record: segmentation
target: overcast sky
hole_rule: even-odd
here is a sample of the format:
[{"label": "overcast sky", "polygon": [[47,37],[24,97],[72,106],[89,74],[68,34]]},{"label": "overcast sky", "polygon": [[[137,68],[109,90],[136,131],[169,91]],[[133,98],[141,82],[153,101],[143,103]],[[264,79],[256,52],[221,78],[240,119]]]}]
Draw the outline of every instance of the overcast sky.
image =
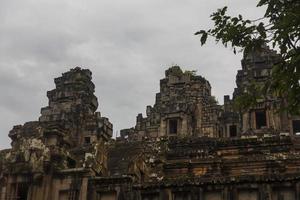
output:
[{"label": "overcast sky", "polygon": [[211,41],[204,47],[200,46],[199,38],[192,34],[198,30],[211,27],[212,23],[209,18],[210,14],[217,9],[227,5],[230,13],[235,15],[240,13],[251,19],[257,18],[262,16],[264,10],[256,8],[256,0],[105,0],[0,0],[0,149],[10,147],[10,140],[7,135],[13,125],[22,124],[27,121],[37,120],[40,114],[40,108],[47,105],[46,91],[54,88],[53,79],[71,68],[78,66],[90,69],[93,73],[93,80],[96,86],[96,95],[99,101],[99,106],[98,110],[114,124],[114,136],[119,129],[131,127],[135,124],[135,118],[138,113],[145,113],[146,105],[154,105],[155,93],[159,91],[159,80],[164,77],[164,71],[174,64],[179,65],[185,70],[197,70],[198,74],[204,76],[212,84],[212,92],[222,104],[224,94],[232,94],[235,83],[235,75],[240,66],[241,55],[235,55],[228,49]]}]

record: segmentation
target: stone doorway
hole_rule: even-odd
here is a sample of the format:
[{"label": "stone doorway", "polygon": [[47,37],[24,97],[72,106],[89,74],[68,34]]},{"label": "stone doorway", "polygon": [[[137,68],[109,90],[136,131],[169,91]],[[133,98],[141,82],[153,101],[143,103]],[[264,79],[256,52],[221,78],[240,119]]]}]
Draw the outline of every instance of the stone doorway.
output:
[{"label": "stone doorway", "polygon": [[255,112],[256,124],[256,129],[260,129],[267,126],[266,113],[264,110],[260,110]]},{"label": "stone doorway", "polygon": [[26,200],[29,198],[27,198],[28,196],[29,184],[23,183],[19,184],[18,183],[17,198],[19,200]]},{"label": "stone doorway", "polygon": [[169,134],[177,134],[178,130],[178,120],[176,119],[170,119],[169,122]]},{"label": "stone doorway", "polygon": [[300,135],[300,120],[293,120],[292,123],[293,134],[296,135]]},{"label": "stone doorway", "polygon": [[230,125],[229,128],[229,136],[232,137],[236,137],[237,135],[237,126],[235,125]]}]

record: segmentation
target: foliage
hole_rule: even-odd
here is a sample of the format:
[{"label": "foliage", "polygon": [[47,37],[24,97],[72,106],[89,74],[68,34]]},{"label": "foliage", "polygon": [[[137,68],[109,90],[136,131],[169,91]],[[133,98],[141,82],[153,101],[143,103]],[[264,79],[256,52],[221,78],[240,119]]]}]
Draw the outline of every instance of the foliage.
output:
[{"label": "foliage", "polygon": [[173,74],[171,75],[175,76],[179,77],[183,75],[183,72],[179,66],[175,65],[171,67],[167,70],[166,71],[166,75],[169,74]]},{"label": "foliage", "polygon": [[261,100],[266,99],[266,94],[265,90],[268,88],[264,87],[266,85],[259,84],[253,81],[252,81],[246,89],[248,91],[244,91],[242,94],[235,97],[233,106],[236,111],[242,112],[246,112],[248,108],[255,107],[255,105],[261,101]]},{"label": "foliage", "polygon": [[215,96],[211,96],[209,100],[212,104],[217,104],[215,105],[219,104],[219,103]]},{"label": "foliage", "polygon": [[[268,91],[272,94],[287,100],[285,107],[290,113],[300,113],[300,48],[299,46],[300,42],[299,38],[300,34],[300,0],[260,0],[257,5],[258,7],[265,6],[266,10],[263,17],[255,20],[244,19],[241,14],[236,17],[226,15],[227,7],[218,10],[210,16],[214,23],[214,27],[211,29],[198,31],[194,34],[200,36],[201,45],[205,44],[209,35],[215,38],[216,42],[221,42],[226,48],[229,44],[235,53],[244,49],[245,53],[258,50],[264,45],[272,45],[272,47],[278,50],[282,58],[282,60],[274,66],[268,86]],[[248,100],[246,100],[246,105]]]},{"label": "foliage", "polygon": [[196,72],[198,71],[194,70],[186,70],[185,69],[184,74],[192,76],[196,76]]},{"label": "foliage", "polygon": [[166,71],[166,74],[172,74],[173,76],[182,77],[180,76],[185,75],[196,76],[196,72],[198,71],[194,70],[186,70],[183,72],[181,68],[179,67],[181,66],[175,65],[171,67]]}]

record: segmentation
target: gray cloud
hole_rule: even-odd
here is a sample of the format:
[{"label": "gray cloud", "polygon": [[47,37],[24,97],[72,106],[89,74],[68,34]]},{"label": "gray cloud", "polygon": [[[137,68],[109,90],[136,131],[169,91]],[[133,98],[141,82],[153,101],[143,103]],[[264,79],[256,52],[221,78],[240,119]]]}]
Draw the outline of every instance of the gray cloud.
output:
[{"label": "gray cloud", "polygon": [[88,67],[93,73],[93,80],[96,86],[96,94],[99,100],[99,110],[113,122],[115,130],[134,126],[136,114],[140,112],[145,112],[145,106],[154,103],[155,93],[159,91],[159,79],[163,78],[165,69],[173,64],[181,65],[185,69],[194,69],[209,80],[213,88],[213,93],[221,103],[224,94],[231,94],[233,90],[236,70],[240,67],[241,54],[236,56],[229,50],[211,41],[204,47],[200,46],[199,39],[192,34],[196,31],[213,25],[208,16],[218,8],[228,5],[230,14],[236,14],[240,13],[251,19],[262,16],[262,10],[255,7],[255,1],[249,0],[242,1],[238,0],[188,0],[184,1],[178,0],[117,0],[113,1],[105,0],[50,0],[1,0],[0,6],[0,149],[9,147],[8,131],[16,124],[21,124],[27,121],[38,119],[40,107],[47,105],[46,91],[54,88],[53,78],[58,77],[62,73],[76,66]]}]

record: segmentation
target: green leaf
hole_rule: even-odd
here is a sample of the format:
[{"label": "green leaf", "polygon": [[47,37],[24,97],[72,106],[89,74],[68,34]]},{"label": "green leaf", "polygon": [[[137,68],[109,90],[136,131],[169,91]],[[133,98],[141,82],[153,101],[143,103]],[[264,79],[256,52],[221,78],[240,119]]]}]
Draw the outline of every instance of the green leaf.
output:
[{"label": "green leaf", "polygon": [[259,24],[256,28],[259,33],[260,34],[262,38],[266,38],[266,33],[264,25],[265,24],[261,22],[260,24],[259,22]]},{"label": "green leaf", "polygon": [[221,10],[220,14],[223,15],[224,15],[227,10],[227,6],[226,6]]},{"label": "green leaf", "polygon": [[260,0],[258,4],[257,3],[257,7],[263,6],[268,0]]},{"label": "green leaf", "polygon": [[201,40],[201,45],[204,45],[207,39],[208,34],[205,32],[204,32],[201,37],[200,42]]},{"label": "green leaf", "polygon": [[196,35],[197,35],[205,33],[205,31],[203,30],[201,30],[193,34]]},{"label": "green leaf", "polygon": [[240,20],[236,17],[235,17],[233,18],[232,19],[233,25],[236,25],[239,21]]}]

